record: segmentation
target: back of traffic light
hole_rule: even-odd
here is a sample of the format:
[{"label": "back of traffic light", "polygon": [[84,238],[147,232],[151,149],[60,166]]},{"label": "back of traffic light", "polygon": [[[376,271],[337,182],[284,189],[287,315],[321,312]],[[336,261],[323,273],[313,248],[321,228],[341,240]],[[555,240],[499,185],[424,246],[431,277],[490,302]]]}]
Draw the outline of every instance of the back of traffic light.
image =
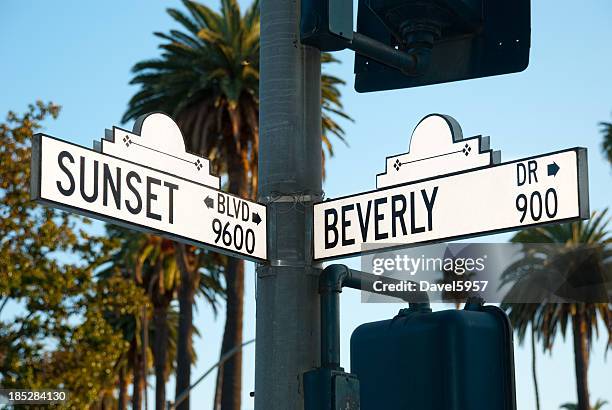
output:
[{"label": "back of traffic light", "polygon": [[[350,269],[344,265],[333,264],[326,267],[322,272],[319,278],[320,308],[321,322],[321,359],[320,366],[303,374],[304,400],[304,410],[360,410],[360,388],[359,381],[355,375],[345,372],[340,365],[340,325],[339,296],[344,286],[374,293],[374,283],[381,280],[388,283],[399,284],[398,279],[386,278]],[[390,296],[400,297],[410,304],[413,309],[429,309],[429,302],[426,292],[415,292],[411,294],[388,292],[375,292]]]},{"label": "back of traffic light", "polygon": [[353,0],[303,0],[301,4],[301,43],[316,47],[323,51],[335,51],[347,48],[355,50],[355,89],[359,92],[365,92],[413,87],[524,71],[529,62],[530,38],[530,0],[358,0],[358,11],[357,31],[353,33]]},{"label": "back of traffic light", "polygon": [[351,371],[359,380],[361,410],[516,410],[512,330],[506,314],[496,306],[483,306],[482,300],[472,299],[467,302],[464,310],[449,310],[434,312],[430,310],[402,309],[394,319],[364,324],[355,330],[351,338]]},{"label": "back of traffic light", "polygon": [[[330,265],[322,272],[319,283],[321,320],[321,366],[303,374],[305,410],[492,410],[516,410],[512,330],[506,314],[496,306],[484,306],[481,298],[469,298],[464,310],[431,311],[426,292],[374,292],[376,282],[384,282],[398,284],[397,280],[353,270],[343,265]],[[409,309],[402,309],[394,319],[364,324],[357,328],[351,338],[351,374],[340,367],[339,296],[344,286],[400,298],[409,303]]]}]

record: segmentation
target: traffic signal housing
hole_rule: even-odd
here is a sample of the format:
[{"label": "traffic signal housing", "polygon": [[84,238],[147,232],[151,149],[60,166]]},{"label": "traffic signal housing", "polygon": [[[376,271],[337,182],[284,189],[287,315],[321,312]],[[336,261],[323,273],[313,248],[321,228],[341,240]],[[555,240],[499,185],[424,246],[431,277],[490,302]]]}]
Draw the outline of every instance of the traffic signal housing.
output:
[{"label": "traffic signal housing", "polygon": [[411,40],[409,36],[425,32],[429,33],[428,44],[420,43],[430,50],[428,66],[415,75],[410,75],[359,53],[355,54],[355,89],[359,92],[365,92],[414,87],[524,71],[529,63],[530,39],[531,34],[530,19],[530,0],[358,0],[357,32],[403,52],[410,52]]},{"label": "traffic signal housing", "polygon": [[469,301],[464,310],[449,310],[434,312],[421,309],[402,309],[398,315],[390,320],[363,324],[356,329],[351,338],[351,372],[359,379],[361,410],[512,410],[516,410],[512,330],[507,317],[500,308]]},{"label": "traffic signal housing", "polygon": [[530,37],[530,0],[358,0],[357,32],[353,32],[353,0],[301,0],[300,42],[326,51],[335,51],[347,48],[355,50],[355,89],[359,92],[365,92],[405,88],[518,72],[524,70],[529,65]]}]

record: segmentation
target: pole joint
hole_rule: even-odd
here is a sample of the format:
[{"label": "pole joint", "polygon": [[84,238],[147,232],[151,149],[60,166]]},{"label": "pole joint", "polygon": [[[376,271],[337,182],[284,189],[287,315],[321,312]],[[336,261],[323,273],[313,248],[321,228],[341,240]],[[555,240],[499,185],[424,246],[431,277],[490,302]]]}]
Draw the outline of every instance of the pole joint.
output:
[{"label": "pole joint", "polygon": [[322,272],[319,278],[320,308],[321,320],[321,367],[337,370],[343,370],[340,366],[340,309],[339,296],[344,286],[365,291],[399,298],[409,303],[409,308],[424,311],[430,310],[429,299],[426,292],[410,292],[407,296],[405,292],[376,292],[373,285],[377,281],[383,281],[387,283],[400,283],[397,279],[383,277],[351,269],[341,264],[333,264],[326,267]]},{"label": "pole joint", "polygon": [[347,42],[347,47],[357,53],[381,63],[397,69],[407,76],[418,76],[423,74],[429,66],[431,58],[431,52],[433,44],[429,44],[424,42],[410,42],[406,51],[395,48],[357,32],[353,32],[353,40]]}]

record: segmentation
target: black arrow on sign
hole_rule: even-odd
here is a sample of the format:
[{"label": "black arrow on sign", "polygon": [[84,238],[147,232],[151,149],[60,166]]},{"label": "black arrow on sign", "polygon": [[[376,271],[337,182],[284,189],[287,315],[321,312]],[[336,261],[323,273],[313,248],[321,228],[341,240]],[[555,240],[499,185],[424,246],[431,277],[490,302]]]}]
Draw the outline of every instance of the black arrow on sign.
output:
[{"label": "black arrow on sign", "polygon": [[556,176],[560,168],[556,163],[556,162],[551,163],[553,164],[548,164],[547,169],[548,176]]},{"label": "black arrow on sign", "polygon": [[211,209],[212,208],[214,207],[214,200],[208,196],[204,200],[205,205],[206,203],[207,208]]},{"label": "black arrow on sign", "polygon": [[261,221],[261,217],[257,214],[259,213],[254,212],[252,215],[252,222],[256,223],[258,226]]}]

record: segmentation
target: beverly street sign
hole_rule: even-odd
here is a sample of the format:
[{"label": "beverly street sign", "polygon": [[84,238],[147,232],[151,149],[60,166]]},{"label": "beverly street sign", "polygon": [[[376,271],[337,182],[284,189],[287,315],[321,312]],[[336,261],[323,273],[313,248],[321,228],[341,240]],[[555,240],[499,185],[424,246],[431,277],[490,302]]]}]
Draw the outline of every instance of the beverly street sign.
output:
[{"label": "beverly street sign", "polygon": [[40,133],[34,136],[32,162],[32,197],[43,204],[86,215],[131,228],[248,259],[261,261],[267,259],[266,223],[266,206],[221,191],[219,178],[209,174],[209,160],[186,152],[180,129],[169,116],[154,112],[136,121],[133,132],[114,127],[112,131],[107,130],[106,137],[91,150]]},{"label": "beverly street sign", "polygon": [[409,153],[386,158],[386,172],[377,176],[377,190],[314,204],[314,258],[319,261],[375,251],[494,233],[550,223],[556,223],[588,218],[589,213],[586,148],[574,148],[499,164],[500,153],[489,150],[489,138],[480,136],[463,139],[459,124],[449,116],[431,115],[424,118],[413,132]]}]

